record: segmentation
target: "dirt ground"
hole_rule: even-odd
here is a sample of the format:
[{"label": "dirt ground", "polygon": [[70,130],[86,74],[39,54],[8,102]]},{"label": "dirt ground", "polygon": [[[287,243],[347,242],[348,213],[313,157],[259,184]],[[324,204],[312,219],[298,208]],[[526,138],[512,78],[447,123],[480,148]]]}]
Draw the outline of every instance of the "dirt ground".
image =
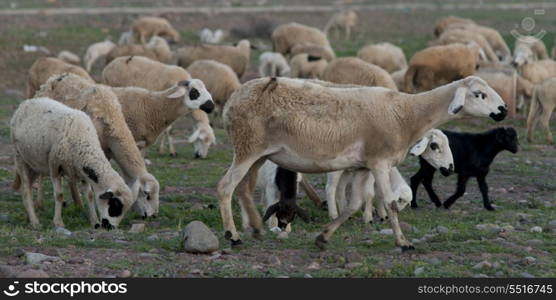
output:
[{"label": "dirt ground", "polygon": [[[136,15],[105,15],[36,16],[0,16],[0,263],[16,274],[26,271],[41,271],[51,277],[103,277],[126,276],[149,277],[414,277],[556,277],[556,180],[556,146],[544,144],[544,136],[538,131],[535,136],[536,145],[525,142],[525,119],[521,113],[516,119],[500,122],[473,119],[451,122],[441,128],[475,132],[501,125],[514,126],[518,131],[522,146],[517,154],[502,152],[492,166],[488,181],[496,212],[485,212],[475,180],[471,180],[466,193],[450,210],[436,209],[428,200],[422,187],[418,196],[420,209],[406,209],[401,215],[404,232],[416,245],[415,251],[402,254],[394,245],[393,237],[387,233],[388,224],[363,224],[359,213],[340,228],[326,251],[318,251],[312,240],[328,220],[327,212],[316,208],[302,195],[301,205],[309,211],[313,221],[306,224],[297,219],[289,239],[280,239],[268,231],[263,241],[253,240],[247,232],[243,234],[245,245],[232,249],[223,237],[215,190],[216,184],[231,162],[231,149],[224,130],[216,129],[218,144],[211,149],[207,160],[193,160],[192,147],[185,142],[191,127],[181,119],[174,133],[178,141],[178,158],[158,154],[154,146],[146,156],[153,162],[149,169],[161,182],[161,213],[157,219],[144,221],[135,213],[128,214],[120,229],[108,232],[89,229],[85,211],[70,203],[63,213],[69,236],[57,233],[52,226],[53,203],[49,189],[45,209],[40,212],[41,230],[30,229],[19,194],[9,189],[13,178],[13,150],[9,142],[9,118],[23,97],[27,71],[33,61],[44,54],[23,52],[23,45],[45,46],[54,54],[65,49],[83,55],[88,45],[110,36],[115,41]],[[432,28],[436,18],[454,11],[360,11],[360,22],[351,40],[332,38],[332,44],[339,56],[352,56],[366,43],[386,41],[400,45],[408,57],[426,46],[432,35]],[[182,45],[198,43],[197,32],[204,27],[219,28],[250,34],[257,28],[294,21],[322,28],[331,14],[327,12],[310,13],[263,13],[256,16],[241,14],[206,15],[165,14],[182,35]],[[201,220],[216,233],[220,241],[220,250],[208,255],[187,254],[183,251],[180,232],[191,220]],[[498,29],[512,47],[514,42],[510,32],[525,16],[532,15],[530,10],[512,10],[496,13],[464,9],[457,14]],[[547,10],[545,15],[536,17],[538,26],[548,31],[544,41],[551,50],[556,24],[552,20],[556,10]],[[250,69],[241,81],[256,77],[256,62],[261,51],[270,47],[269,39],[262,37],[250,37],[262,50],[253,52]],[[443,200],[455,190],[455,177],[436,177],[435,189]],[[24,254],[34,251],[57,258],[37,265],[27,264]],[[409,156],[400,168],[406,179],[419,167],[416,159]],[[324,197],[324,175],[309,175],[310,180]],[[146,232],[129,233],[130,224],[146,222]],[[99,62],[91,73],[98,80],[103,66]],[[236,224],[240,224],[238,207],[234,207]],[[238,37],[230,34],[225,43],[233,43]],[[556,132],[556,122],[552,121],[552,133]]]}]

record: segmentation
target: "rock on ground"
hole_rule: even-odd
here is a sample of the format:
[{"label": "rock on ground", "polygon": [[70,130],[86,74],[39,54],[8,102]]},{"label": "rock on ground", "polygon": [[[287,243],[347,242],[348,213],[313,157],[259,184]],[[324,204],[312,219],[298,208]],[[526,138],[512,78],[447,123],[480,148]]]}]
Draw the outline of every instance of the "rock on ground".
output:
[{"label": "rock on ground", "polygon": [[192,221],[185,227],[182,233],[183,244],[186,252],[195,253],[211,253],[219,249],[219,242],[216,236],[203,222],[199,221]]},{"label": "rock on ground", "polygon": [[36,253],[28,252],[25,255],[27,264],[34,265],[40,264],[46,261],[54,261],[59,260],[59,257],[45,255],[40,253]]}]

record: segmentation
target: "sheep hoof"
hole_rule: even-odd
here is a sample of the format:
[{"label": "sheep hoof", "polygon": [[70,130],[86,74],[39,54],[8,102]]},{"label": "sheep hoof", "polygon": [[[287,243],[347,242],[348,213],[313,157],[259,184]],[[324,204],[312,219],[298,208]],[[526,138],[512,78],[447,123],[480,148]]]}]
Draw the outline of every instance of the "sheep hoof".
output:
[{"label": "sheep hoof", "polygon": [[231,245],[232,247],[236,247],[241,245],[244,243],[240,240],[242,239],[237,239],[239,240],[229,240],[231,241]]},{"label": "sheep hoof", "polygon": [[415,247],[413,245],[409,245],[407,246],[401,246],[402,253],[405,253],[407,251],[411,251],[415,250]]},{"label": "sheep hoof", "polygon": [[321,250],[325,250],[328,243],[328,242],[321,233],[316,237],[315,242],[316,246]]},{"label": "sheep hoof", "polygon": [[95,230],[96,229],[100,228],[100,224],[98,223],[97,222],[94,226]]},{"label": "sheep hoof", "polygon": [[491,206],[485,206],[485,209],[489,211],[495,211],[495,208]]}]

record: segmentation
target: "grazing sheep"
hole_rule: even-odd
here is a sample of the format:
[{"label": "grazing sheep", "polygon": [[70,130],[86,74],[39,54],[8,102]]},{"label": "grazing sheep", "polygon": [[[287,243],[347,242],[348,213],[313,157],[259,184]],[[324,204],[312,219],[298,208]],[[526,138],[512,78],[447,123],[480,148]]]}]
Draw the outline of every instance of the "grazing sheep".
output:
[{"label": "grazing sheep", "polygon": [[290,77],[297,78],[309,78],[313,79],[316,78],[320,78],[329,63],[325,59],[318,57],[312,56],[308,54],[298,54],[293,57],[290,61],[290,66],[291,70],[290,73]]},{"label": "grazing sheep", "polygon": [[553,144],[553,139],[549,124],[552,114],[556,107],[556,78],[551,78],[536,86],[534,90],[527,122],[527,140],[532,143],[533,139],[533,132],[535,129],[536,125],[540,120],[542,128],[545,130],[547,143]]},{"label": "grazing sheep", "polygon": [[224,32],[220,29],[219,29],[213,31],[207,28],[203,28],[205,29],[202,29],[199,35],[200,36],[200,40],[202,43],[217,44],[221,42],[224,36]]},{"label": "grazing sheep", "polygon": [[154,36],[159,36],[171,42],[177,42],[181,39],[179,34],[166,19],[158,17],[140,17],[133,22],[131,29],[133,33],[135,40],[143,44]]},{"label": "grazing sheep", "polygon": [[334,50],[329,46],[324,46],[311,43],[298,43],[291,48],[289,57],[293,57],[297,55],[297,54],[306,53],[312,56],[319,57],[323,58],[329,62],[336,57]]},{"label": "grazing sheep", "polygon": [[115,160],[122,171],[124,179],[132,191],[136,208],[143,217],[157,215],[159,208],[159,184],[155,177],[149,173],[131,132],[126,124],[122,109],[117,97],[108,86],[97,85],[73,74],[64,73],[64,74],[52,76],[41,88],[37,93],[37,96],[52,98],[72,108],[81,110],[91,117],[97,131],[100,143],[107,157]]},{"label": "grazing sheep", "polygon": [[[55,204],[54,225],[58,227],[65,227],[62,218],[63,193],[61,177],[63,176],[71,182],[86,182],[92,187],[96,196],[94,200],[89,198],[89,217],[92,225],[97,228],[102,224],[103,228],[110,229],[118,226],[121,220],[133,203],[132,194],[130,190],[119,175],[113,170],[102,149],[93,122],[85,113],[68,107],[56,101],[46,98],[37,98],[22,102],[15,112],[10,122],[11,140],[15,149],[15,158],[16,178],[12,188],[21,191],[31,225],[36,228],[40,225],[33,206],[32,185],[39,175],[50,176],[54,190]],[[100,223],[94,207],[98,209],[102,221]]]},{"label": "grazing sheep", "polygon": [[431,46],[447,45],[457,43],[467,44],[473,42],[477,44],[480,48],[484,54],[487,62],[497,62],[499,61],[498,57],[486,39],[481,35],[471,30],[455,28],[446,31],[435,40],[430,43]]},{"label": "grazing sheep", "polygon": [[82,77],[91,83],[95,82],[83,68],[65,62],[59,59],[51,57],[41,57],[35,61],[29,70],[26,88],[26,98],[32,98],[39,89],[41,85],[45,83],[52,75],[66,73],[71,73]]},{"label": "grazing sheep", "polygon": [[81,61],[79,57],[75,54],[69,51],[65,50],[63,50],[58,54],[57,58],[67,63],[75,65],[79,65]]},{"label": "grazing sheep", "polygon": [[390,75],[383,69],[375,65],[366,62],[356,57],[346,57],[344,58],[338,58],[329,63],[322,75],[320,79],[331,82],[342,84],[350,84],[366,86],[379,86],[398,91],[396,85]]},{"label": "grazing sheep", "polygon": [[333,15],[325,26],[323,31],[327,35],[329,34],[330,30],[335,29],[336,33],[336,38],[340,38],[339,37],[340,30],[344,30],[346,35],[345,38],[349,40],[352,28],[356,26],[358,21],[358,17],[354,10],[344,10]]},{"label": "grazing sheep", "polygon": [[[255,237],[259,236],[262,229],[262,221],[252,199],[258,168],[268,159],[280,166],[294,172],[319,173],[354,168],[363,168],[355,176],[352,186],[352,200],[348,209],[337,219],[328,225],[315,242],[320,247],[324,247],[338,227],[354,213],[362,199],[362,188],[370,169],[376,181],[378,192],[386,208],[393,230],[397,245],[405,249],[413,248],[401,231],[397,215],[398,207],[390,187],[389,170],[402,161],[410,147],[429,130],[450,120],[465,116],[490,117],[498,121],[505,119],[507,108],[502,100],[482,79],[472,76],[438,88],[432,91],[415,95],[406,94],[379,87],[339,88],[330,83],[288,78],[261,78],[244,83],[229,99],[224,110],[224,120],[234,151],[233,163],[219,183],[217,188],[226,238],[234,245],[241,243],[232,215],[232,195],[237,186],[240,200],[248,215],[250,225],[254,230]],[[276,211],[277,215],[287,215],[287,212]]]},{"label": "grazing sheep", "polygon": [[479,47],[475,44],[464,45],[460,44],[452,44],[444,46],[436,46],[424,49],[416,53],[411,59],[409,63],[409,67],[405,75],[404,82],[405,86],[404,91],[409,93],[427,91],[437,87],[468,76],[473,75],[478,66],[479,54]]},{"label": "grazing sheep", "polygon": [[135,44],[119,46],[116,46],[111,49],[106,56],[106,64],[108,64],[113,60],[118,57],[125,56],[142,56],[146,57],[165,63],[170,63],[173,57],[172,52],[166,40],[162,38],[157,36],[153,36],[150,40],[148,44],[144,45]]},{"label": "grazing sheep", "polygon": [[122,33],[118,41],[118,45],[122,46],[124,45],[128,45],[137,43],[137,42],[134,37],[133,31],[132,30],[128,30],[128,31]]},{"label": "grazing sheep", "polygon": [[390,74],[393,80],[397,87],[400,91],[404,89],[405,85],[405,80],[404,82],[406,72],[408,68],[407,67],[403,69],[402,69]]},{"label": "grazing sheep", "polygon": [[382,43],[378,44],[374,44],[368,45],[362,48],[358,51],[357,56],[361,59],[367,62],[378,66],[384,69],[389,73],[393,73],[402,69],[407,68],[407,61],[402,49],[392,44],[388,43]]},{"label": "grazing sheep", "polygon": [[193,77],[202,81],[212,97],[212,98],[216,105],[216,110],[219,116],[220,115],[226,102],[234,91],[238,89],[241,84],[238,78],[232,69],[228,65],[212,60],[197,60],[188,67],[187,69]]},{"label": "grazing sheep", "polygon": [[499,61],[509,63],[512,58],[511,52],[508,46],[500,34],[497,30],[489,27],[476,25],[474,24],[459,23],[448,26],[447,31],[455,29],[460,29],[472,32],[479,35],[483,36],[497,56]]},{"label": "grazing sheep", "polygon": [[488,210],[494,210],[490,202],[488,195],[488,187],[486,181],[486,176],[488,175],[491,163],[499,152],[507,150],[513,153],[517,153],[519,144],[516,130],[510,127],[500,127],[481,133],[460,133],[443,130],[448,138],[454,161],[455,167],[454,171],[458,176],[456,193],[451,196],[442,204],[432,188],[432,182],[436,169],[424,159],[420,157],[420,169],[411,179],[411,185],[413,193],[412,207],[417,208],[416,195],[419,184],[422,182],[432,202],[438,207],[442,205],[447,209],[460,197],[464,195],[467,182],[472,176],[476,178],[483,197],[484,208]]},{"label": "grazing sheep", "polygon": [[317,28],[312,27],[293,22],[291,23],[283,24],[275,28],[271,36],[271,38],[273,45],[273,51],[278,52],[287,57],[291,55],[291,50],[295,45],[303,43],[317,45],[331,48],[330,44],[325,34]]},{"label": "grazing sheep", "polygon": [[556,77],[556,61],[549,59],[545,59],[521,65],[518,69],[519,74],[526,80],[534,84],[539,84],[546,80],[550,78]]},{"label": "grazing sheep", "polygon": [[[437,129],[431,129],[409,150],[410,154],[424,158],[428,162],[436,169],[439,169],[443,175],[448,176],[453,170],[453,159],[446,135]],[[328,173],[326,188],[328,212],[331,219],[336,219],[338,216],[338,212],[343,212],[346,206],[345,195],[345,190],[347,185],[356,173],[353,171],[346,171],[342,170]],[[397,190],[399,195],[393,198],[397,200],[403,195],[404,207],[411,202],[411,189],[403,179],[396,168],[391,168],[390,178],[393,192]],[[364,194],[365,209],[363,216],[364,223],[368,223],[373,221],[373,208],[372,201],[375,195],[374,188],[374,177],[369,173]],[[383,221],[385,215],[385,211],[381,202],[378,206],[379,215]],[[337,209],[337,201],[338,199],[339,209]],[[407,194],[401,191],[409,191]]]},{"label": "grazing sheep", "polygon": [[116,45],[111,41],[107,39],[107,40],[100,42],[95,43],[89,46],[83,59],[87,72],[90,72],[95,62],[101,57],[105,57]]},{"label": "grazing sheep", "polygon": [[184,68],[188,68],[194,61],[204,59],[206,60],[211,59],[227,65],[231,67],[233,71],[237,74],[238,78],[241,78],[247,68],[250,59],[251,45],[248,40],[240,40],[236,46],[212,45],[190,46],[184,47],[177,50],[176,55],[178,59],[178,65]]},{"label": "grazing sheep", "polygon": [[264,77],[285,77],[289,76],[290,72],[290,67],[285,59],[282,54],[275,52],[263,52],[259,57],[259,76]]},{"label": "grazing sheep", "polygon": [[463,18],[455,16],[448,16],[440,19],[436,22],[434,29],[434,33],[435,37],[439,37],[447,28],[456,24],[469,24],[474,25],[476,24],[473,20],[465,18]]},{"label": "grazing sheep", "polygon": [[517,39],[514,46],[514,58],[512,63],[515,67],[519,67],[525,64],[534,62],[540,60],[544,60],[549,59],[546,47],[543,41],[533,36],[524,36]]},{"label": "grazing sheep", "polygon": [[208,151],[210,146],[216,144],[216,138],[213,130],[210,124],[209,119],[207,115],[208,114],[201,110],[193,110],[192,115],[193,119],[196,121],[194,131],[188,139],[188,143],[193,143],[194,147],[195,154],[195,158],[201,158],[203,159],[207,157]]}]

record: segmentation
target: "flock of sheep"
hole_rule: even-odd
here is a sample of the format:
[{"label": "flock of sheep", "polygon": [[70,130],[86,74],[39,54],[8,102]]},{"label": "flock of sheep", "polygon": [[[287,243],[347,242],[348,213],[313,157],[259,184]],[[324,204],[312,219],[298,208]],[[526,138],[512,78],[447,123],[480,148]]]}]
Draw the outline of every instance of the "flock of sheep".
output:
[{"label": "flock of sheep", "polygon": [[[224,34],[220,31],[205,30],[201,33],[202,45],[186,46],[172,51],[169,44],[180,42],[180,35],[165,18],[139,17],[116,45],[108,40],[90,45],[84,57],[84,69],[78,66],[79,58],[67,51],[61,52],[58,58],[41,57],[30,67],[26,92],[29,99],[20,104],[11,121],[11,138],[16,150],[14,188],[20,190],[32,226],[39,226],[34,207],[41,207],[43,197],[40,177],[49,176],[53,184],[55,203],[54,225],[63,227],[62,212],[63,199],[62,176],[68,182],[73,200],[82,206],[81,195],[87,195],[91,226],[109,229],[117,226],[132,206],[144,217],[155,216],[159,210],[159,182],[147,169],[144,150],[160,139],[160,153],[168,143],[170,155],[175,155],[170,129],[174,121],[183,116],[193,119],[194,129],[188,141],[194,144],[196,158],[205,158],[215,138],[211,124],[224,125],[234,150],[232,164],[217,186],[225,237],[234,245],[242,243],[232,215],[232,195],[236,191],[241,207],[243,228],[260,238],[266,219],[271,231],[287,234],[295,217],[309,218],[295,200],[299,181],[309,197],[320,207],[324,204],[301,173],[327,173],[326,203],[331,221],[316,239],[317,246],[323,248],[341,224],[362,208],[364,223],[373,222],[375,208],[380,220],[389,219],[398,246],[405,250],[414,248],[401,231],[397,214],[410,203],[416,208],[415,195],[419,183],[423,183],[434,204],[448,208],[464,192],[467,179],[477,177],[486,208],[491,210],[485,178],[496,154],[504,150],[517,151],[517,135],[512,127],[500,127],[481,134],[444,132],[433,128],[462,117],[488,117],[501,122],[508,113],[508,106],[498,92],[500,76],[510,76],[502,71],[510,66],[517,69],[517,97],[531,100],[527,134],[530,141],[535,123],[540,120],[547,133],[547,141],[552,142],[548,122],[556,104],[556,62],[550,59],[542,41],[531,37],[519,39],[513,53],[496,30],[459,17],[446,17],[437,22],[431,47],[418,52],[408,62],[401,48],[389,43],[367,45],[358,51],[357,57],[338,58],[326,35],[330,30],[345,31],[347,39],[357,22],[356,12],[347,10],[334,14],[324,30],[296,23],[281,24],[271,34],[273,52],[264,52],[258,60],[260,77],[241,84],[240,80],[248,68],[252,46],[248,40],[241,40],[233,46],[217,44]],[[443,174],[458,173],[458,188],[454,195],[442,204],[432,189],[432,178],[437,169]],[[420,157],[421,168],[408,185],[396,167],[408,153]],[[89,74],[94,64],[103,56],[106,60],[101,83],[96,83]],[[262,188],[267,210],[262,219],[253,198],[256,187]],[[496,76],[473,76],[486,67],[499,71]],[[33,202],[33,187],[38,178],[38,198]],[[120,168],[120,174],[111,167],[110,160],[114,160]],[[207,116],[214,110],[212,123]],[[346,187],[352,188],[346,200]]]}]

